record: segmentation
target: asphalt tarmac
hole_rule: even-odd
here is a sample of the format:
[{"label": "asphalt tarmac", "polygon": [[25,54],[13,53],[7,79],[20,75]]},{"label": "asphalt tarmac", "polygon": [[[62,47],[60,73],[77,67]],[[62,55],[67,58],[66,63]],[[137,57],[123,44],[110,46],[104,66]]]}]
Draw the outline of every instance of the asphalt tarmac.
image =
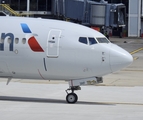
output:
[{"label": "asphalt tarmac", "polygon": [[0,78],[0,120],[68,120],[91,120],[95,119],[100,120],[142,120],[143,118],[143,61],[143,39],[123,38],[111,38],[110,41],[122,47],[128,51],[132,54],[134,58],[134,62],[129,67],[115,73],[105,76],[104,77],[104,83],[94,86],[82,86],[80,91],[75,91],[79,98],[77,104],[67,104],[65,99],[66,95],[65,91],[68,87],[67,83],[63,81],[42,81],[38,80],[38,81],[33,80],[33,81],[28,80],[14,79],[7,87],[6,83],[6,79]]}]

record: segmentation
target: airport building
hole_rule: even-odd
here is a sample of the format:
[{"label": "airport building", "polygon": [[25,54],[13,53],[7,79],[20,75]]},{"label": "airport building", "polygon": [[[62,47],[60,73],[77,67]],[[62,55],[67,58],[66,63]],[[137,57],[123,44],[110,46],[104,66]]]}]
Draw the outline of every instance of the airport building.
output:
[{"label": "airport building", "polygon": [[[19,16],[23,15],[24,16],[40,17],[47,18],[61,19],[68,20],[70,19],[71,21],[80,23],[89,26],[96,28],[94,27],[99,27],[104,26],[113,30],[111,32],[110,34],[113,35],[118,35],[121,31],[125,33],[124,37],[125,36],[134,37],[138,37],[143,36],[143,23],[142,19],[143,15],[143,0],[0,0],[0,11],[4,13]],[[123,27],[123,30],[119,29]],[[5,5],[9,5],[10,6],[5,6]],[[124,25],[125,23],[126,27]],[[122,3],[124,4],[119,4]]]}]

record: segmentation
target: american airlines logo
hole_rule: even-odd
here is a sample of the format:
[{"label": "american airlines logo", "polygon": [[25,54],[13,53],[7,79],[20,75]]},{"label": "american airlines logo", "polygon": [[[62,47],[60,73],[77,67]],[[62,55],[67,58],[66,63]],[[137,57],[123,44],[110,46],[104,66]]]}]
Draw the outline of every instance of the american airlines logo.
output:
[{"label": "american airlines logo", "polygon": [[32,34],[32,33],[28,26],[26,25],[28,24],[22,23],[21,24],[21,25],[23,32],[27,34],[26,37],[28,39],[28,43],[31,49],[35,52],[44,52],[44,51],[37,41],[35,37],[33,36],[38,36],[36,34]]},{"label": "american airlines logo", "polygon": [[[23,23],[21,23],[21,27],[24,34],[25,32],[25,37],[28,43],[28,44],[32,51],[37,52],[44,52],[44,51],[36,39],[36,38],[34,37],[39,35],[32,33],[27,24]],[[16,39],[13,33],[1,33],[0,49],[0,51],[4,51],[4,42],[7,37],[10,42],[9,43],[9,51],[14,51],[14,39]]]}]

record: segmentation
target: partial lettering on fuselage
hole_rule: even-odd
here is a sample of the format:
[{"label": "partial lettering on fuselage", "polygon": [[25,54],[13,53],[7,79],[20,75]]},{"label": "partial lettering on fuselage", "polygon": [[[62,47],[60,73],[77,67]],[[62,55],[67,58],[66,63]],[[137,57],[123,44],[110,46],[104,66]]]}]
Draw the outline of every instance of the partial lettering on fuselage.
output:
[{"label": "partial lettering on fuselage", "polygon": [[[21,27],[23,31],[23,35],[24,33],[26,37],[26,34],[30,34],[30,35],[27,41],[28,41],[29,47],[30,47],[32,51],[37,52],[44,52],[44,51],[34,36],[36,34],[33,34],[27,24],[23,23],[21,23]],[[7,40],[9,44],[9,51],[14,51],[14,40],[18,39],[17,38],[13,33],[1,33],[1,38],[0,47],[0,51],[4,51],[5,47],[4,49],[5,41]],[[25,39],[27,38],[22,38]]]},{"label": "partial lettering on fuselage", "polygon": [[1,38],[0,47],[0,51],[4,51],[4,45],[6,38],[8,38],[9,46],[9,51],[13,51],[14,38],[14,34],[12,33],[1,33]]}]

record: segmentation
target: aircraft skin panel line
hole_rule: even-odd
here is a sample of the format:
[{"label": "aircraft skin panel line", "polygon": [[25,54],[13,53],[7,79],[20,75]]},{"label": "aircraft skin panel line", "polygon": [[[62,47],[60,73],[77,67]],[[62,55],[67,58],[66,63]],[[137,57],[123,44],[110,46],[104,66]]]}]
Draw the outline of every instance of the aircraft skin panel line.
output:
[{"label": "aircraft skin panel line", "polygon": [[45,80],[45,79],[40,72],[39,68],[38,71],[38,72],[42,79]]},{"label": "aircraft skin panel line", "polygon": [[88,27],[73,23],[64,21],[48,19],[27,18],[21,17],[16,17],[2,16],[0,19],[0,27],[1,25],[0,34],[0,77],[8,77],[8,84],[12,78],[24,79],[59,80],[65,80],[69,82],[69,89],[72,93],[68,93],[66,99],[68,103],[73,103],[77,102],[78,96],[73,92],[76,90],[80,90],[80,86],[85,85],[92,85],[97,84],[103,82],[102,76],[109,74],[122,69],[126,67],[132,63],[133,59],[130,53],[118,46],[110,42],[104,35],[99,32]]},{"label": "aircraft skin panel line", "polygon": [[44,65],[45,71],[47,71],[46,62],[45,63],[45,58],[43,58]]}]

